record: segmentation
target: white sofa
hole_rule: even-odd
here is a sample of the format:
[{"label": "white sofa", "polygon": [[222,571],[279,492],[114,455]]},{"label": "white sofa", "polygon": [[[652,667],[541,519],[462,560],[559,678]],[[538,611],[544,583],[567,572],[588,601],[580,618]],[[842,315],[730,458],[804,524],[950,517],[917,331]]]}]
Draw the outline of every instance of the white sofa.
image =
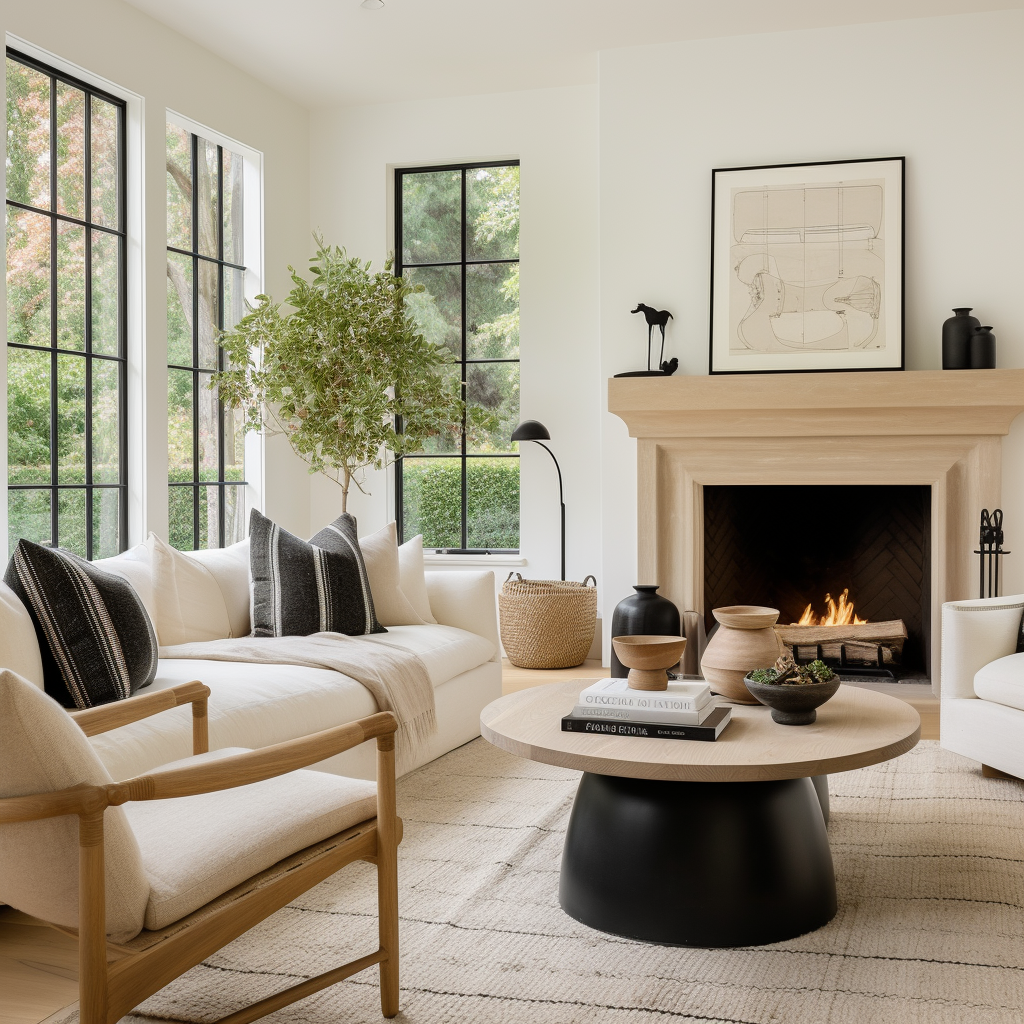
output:
[{"label": "white sofa", "polygon": [[942,648],[940,724],[940,742],[942,746],[1009,775],[1024,779],[1024,653],[1014,653],[1024,605],[1024,594],[1008,597],[948,602],[942,607]]},{"label": "white sofa", "polygon": [[[210,687],[209,734],[211,750],[229,747],[259,748],[344,724],[379,710],[369,691],[356,680],[331,670],[295,666],[161,659],[156,679],[140,696],[197,678]],[[403,647],[422,658],[435,691],[437,730],[415,768],[478,736],[481,709],[502,694],[493,572],[425,572],[426,590],[434,624],[387,626],[389,632],[364,638],[370,643],[383,642]],[[90,739],[112,778],[120,781],[191,754],[191,710],[185,706]],[[249,633],[249,582],[247,541],[230,549],[188,553],[213,576],[208,588],[230,627],[230,635],[241,636]],[[41,665],[34,680],[31,664],[39,665],[37,648],[25,653],[26,627],[30,645],[36,644],[27,613],[11,590],[1,584],[0,668],[9,667],[41,686]],[[96,563],[130,580],[161,634],[159,616],[167,614],[167,593],[154,596],[143,544],[122,555]],[[315,766],[319,770],[358,778],[375,779],[375,748],[369,742]],[[201,636],[178,635],[176,642],[215,639],[208,634]],[[15,628],[22,639],[15,658]]]}]

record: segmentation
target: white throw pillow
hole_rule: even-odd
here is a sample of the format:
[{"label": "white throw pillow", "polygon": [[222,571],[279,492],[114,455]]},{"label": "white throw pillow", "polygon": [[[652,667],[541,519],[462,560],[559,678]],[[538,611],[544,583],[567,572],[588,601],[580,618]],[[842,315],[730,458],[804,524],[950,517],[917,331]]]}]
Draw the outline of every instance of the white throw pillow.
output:
[{"label": "white throw pillow", "polygon": [[373,600],[373,606],[378,620],[382,626],[419,625],[424,622],[402,590],[400,576],[399,554],[396,525],[393,521],[384,528],[369,536],[359,538],[359,546],[362,552]]},{"label": "white throw pillow", "polygon": [[[0,745],[0,798],[56,791],[84,783],[109,786],[113,781],[82,731],[55,701],[13,672],[0,670],[0,720],[3,724],[3,741]],[[31,822],[0,825],[0,900],[23,912],[69,929],[78,927],[79,829],[77,816],[68,815]],[[142,928],[150,891],[138,845],[121,807],[108,807],[103,816],[107,934],[116,942],[133,938]]]},{"label": "white throw pillow", "polygon": [[160,645],[165,646],[229,638],[232,634],[230,619],[222,590],[211,570],[196,559],[174,549],[151,532],[146,543],[152,562],[154,598],[157,613],[155,625]]},{"label": "white throw pillow", "polygon": [[43,670],[37,637],[31,616],[18,596],[7,584],[0,580],[0,668],[8,669],[24,678],[40,689],[44,688]]},{"label": "white throw pillow", "polygon": [[433,624],[437,621],[431,610],[426,583],[422,535],[418,535],[398,547],[401,589],[415,611],[424,622]]},{"label": "white throw pillow", "polygon": [[219,584],[228,613],[232,637],[241,637],[250,635],[250,592],[251,588],[249,540],[247,538],[226,548],[213,548],[205,550],[186,552],[187,556],[207,567]]}]

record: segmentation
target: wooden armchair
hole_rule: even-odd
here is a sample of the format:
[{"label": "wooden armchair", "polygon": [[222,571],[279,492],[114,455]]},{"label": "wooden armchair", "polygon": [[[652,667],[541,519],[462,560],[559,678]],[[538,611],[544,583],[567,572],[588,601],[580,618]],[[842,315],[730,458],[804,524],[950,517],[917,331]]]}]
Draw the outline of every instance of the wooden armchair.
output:
[{"label": "wooden armchair", "polygon": [[[395,805],[395,718],[389,713],[378,714],[306,737],[256,750],[179,762],[126,782],[86,783],[0,799],[0,860],[4,859],[4,827],[74,815],[78,818],[78,880],[77,929],[59,921],[53,926],[79,936],[81,1024],[113,1024],[150,995],[347,864],[362,859],[376,864],[378,879],[379,949],[287,989],[222,1019],[218,1024],[245,1024],[379,963],[382,1015],[392,1018],[399,1010],[397,875],[397,849],[403,829]],[[164,928],[142,930],[128,940],[111,941],[108,935],[108,889],[110,866],[105,867],[105,816],[109,810],[134,801],[170,801],[259,783],[316,763],[370,739],[377,739],[376,815],[293,853]],[[197,681],[160,692],[69,715],[85,735],[95,735],[188,702],[193,706],[194,755],[207,754],[207,687]],[[52,731],[70,728],[69,716],[46,696],[10,671],[0,672],[0,714],[23,711],[46,718],[45,726]],[[31,885],[25,887],[23,900],[18,899],[17,878],[6,877],[0,896],[27,913],[35,913]],[[304,772],[289,778],[288,785],[328,784],[321,773]],[[81,735],[64,737],[77,757],[95,756]],[[0,759],[0,769],[16,780],[26,778]],[[124,826],[120,818],[110,822],[108,833]],[[0,795],[12,788],[0,775]],[[20,843],[24,833],[7,833]]]}]

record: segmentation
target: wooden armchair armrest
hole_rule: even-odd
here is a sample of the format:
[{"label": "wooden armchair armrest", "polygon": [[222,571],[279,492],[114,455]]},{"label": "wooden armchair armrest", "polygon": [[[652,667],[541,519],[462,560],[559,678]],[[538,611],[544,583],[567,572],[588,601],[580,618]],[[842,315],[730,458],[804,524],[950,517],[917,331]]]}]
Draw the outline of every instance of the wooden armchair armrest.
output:
[{"label": "wooden armchair armrest", "polygon": [[316,763],[374,738],[380,751],[393,751],[397,721],[391,712],[381,712],[366,718],[307,736],[213,761],[142,776],[106,787],[110,804],[115,805],[130,801],[174,798],[218,791],[247,785],[281,775]]},{"label": "wooden armchair armrest", "polygon": [[188,703],[192,703],[193,739],[193,754],[208,752],[208,700],[211,690],[200,681],[195,680],[161,691],[84,710],[70,712],[71,717],[87,736],[97,735]]}]

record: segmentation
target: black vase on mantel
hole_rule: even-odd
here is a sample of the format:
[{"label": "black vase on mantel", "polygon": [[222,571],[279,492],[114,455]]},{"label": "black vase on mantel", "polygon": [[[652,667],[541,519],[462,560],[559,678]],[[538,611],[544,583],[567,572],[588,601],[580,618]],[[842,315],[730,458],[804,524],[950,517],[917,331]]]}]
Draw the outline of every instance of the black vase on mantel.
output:
[{"label": "black vase on mantel", "polygon": [[[619,602],[613,612],[611,637],[646,635],[669,636],[681,636],[681,623],[679,611],[672,601],[657,594],[659,587],[655,585],[634,585],[636,593]],[[621,664],[613,649],[611,656],[611,677],[624,679],[630,670]]]},{"label": "black vase on mantel", "polygon": [[970,315],[971,307],[960,307],[952,309],[955,315],[944,322],[942,329],[942,366],[944,370],[972,368],[972,336],[976,328],[981,326],[980,320]]},{"label": "black vase on mantel", "polygon": [[977,326],[970,339],[970,368],[975,369],[996,369],[996,339],[992,332],[991,326]]}]

